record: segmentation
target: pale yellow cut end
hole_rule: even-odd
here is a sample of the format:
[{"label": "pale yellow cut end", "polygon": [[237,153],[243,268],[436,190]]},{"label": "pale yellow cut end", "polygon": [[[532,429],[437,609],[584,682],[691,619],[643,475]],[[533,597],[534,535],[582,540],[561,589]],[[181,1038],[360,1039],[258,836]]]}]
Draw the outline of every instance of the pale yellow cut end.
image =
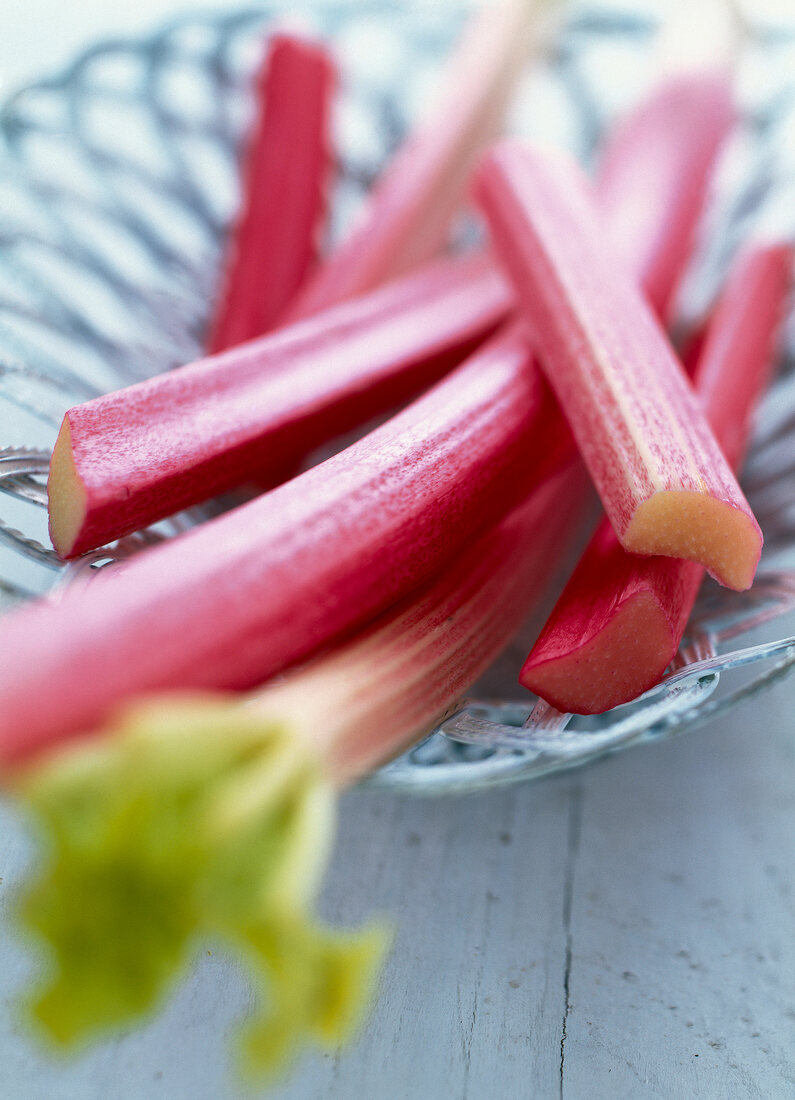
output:
[{"label": "pale yellow cut end", "polygon": [[686,559],[700,564],[723,585],[739,591],[749,588],[753,580],[761,552],[762,540],[761,533],[753,518],[739,508],[704,493],[666,490],[658,492],[638,507],[621,541],[625,549],[638,554],[667,556]]},{"label": "pale yellow cut end", "polygon": [[594,639],[565,658],[559,657],[524,670],[520,679],[523,684],[562,711],[584,714],[601,713],[633,699],[659,681],[672,655],[673,642],[669,626],[652,597],[643,595],[625,603]]},{"label": "pale yellow cut end", "polygon": [[48,481],[49,532],[54,548],[61,558],[68,557],[83,526],[87,507],[87,495],[85,487],[77,471],[72,448],[71,433],[68,418],[64,418],[51,458]]}]

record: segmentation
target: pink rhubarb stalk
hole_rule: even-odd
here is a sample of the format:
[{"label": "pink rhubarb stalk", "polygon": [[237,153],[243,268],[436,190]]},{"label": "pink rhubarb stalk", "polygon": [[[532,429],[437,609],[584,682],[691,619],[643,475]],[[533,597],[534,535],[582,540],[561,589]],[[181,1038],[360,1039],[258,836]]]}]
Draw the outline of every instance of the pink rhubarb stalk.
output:
[{"label": "pink rhubarb stalk", "polygon": [[451,223],[465,194],[472,167],[484,147],[499,133],[508,99],[528,53],[537,0],[500,0],[483,3],[471,20],[445,71],[440,95],[432,114],[410,135],[387,166],[370,196],[352,232],[321,266],[288,312],[288,319],[303,317],[362,293],[436,255],[446,242]]},{"label": "pink rhubarb stalk", "polygon": [[66,414],[53,454],[49,478],[50,530],[54,546],[62,558],[73,557],[242,484],[254,475],[276,478],[289,463],[300,460],[319,445],[414,396],[460,362],[503,320],[513,299],[506,282],[485,255],[439,261],[374,292],[271,335],[75,407]]},{"label": "pink rhubarb stalk", "polygon": [[[705,69],[668,77],[613,131],[596,175],[600,212],[610,226],[610,244],[639,276],[638,282],[645,287],[645,296],[661,317],[666,319],[678,281],[691,253],[697,224],[717,156],[735,118],[729,73]],[[667,212],[662,217],[649,202],[650,193],[668,194],[660,208]],[[639,140],[648,143],[648,155],[643,158],[632,157],[631,152]],[[627,177],[627,163],[635,170],[631,187]],[[677,148],[677,156],[671,157],[671,148]],[[645,254],[637,255],[640,247],[645,248]]]},{"label": "pink rhubarb stalk", "polygon": [[243,162],[241,210],[227,241],[219,298],[207,343],[209,352],[219,352],[260,335],[275,325],[303,283],[316,256],[319,233],[326,206],[326,186],[330,170],[331,145],[329,129],[335,77],[334,63],[323,46],[285,32],[270,37],[267,54],[256,84],[256,115]]},{"label": "pink rhubarb stalk", "polygon": [[542,366],[564,412],[619,541],[630,552],[688,558],[705,566],[722,584],[741,590],[751,585],[761,551],[762,534],[663,331],[599,231],[586,187],[573,162],[517,142],[504,142],[489,155],[479,175],[478,190],[498,249],[512,277]]},{"label": "pink rhubarb stalk", "polygon": [[406,410],[339,454],[271,492],[137,558],[82,589],[67,591],[56,605],[41,601],[7,617],[0,628],[0,756],[6,759],[33,752],[62,737],[96,726],[115,704],[147,691],[191,687],[246,688],[262,681],[362,623],[421,583],[476,534],[503,516],[572,445],[557,438],[556,421],[547,415],[549,396],[522,334],[512,329],[498,337]]},{"label": "pink rhubarb stalk", "polygon": [[[619,544],[608,521],[603,520],[522,669],[519,681],[563,712],[598,713],[629,701],[658,682],[679,647],[704,571],[692,562],[655,557],[641,558],[626,553]],[[755,404],[766,386],[775,357],[775,340],[791,280],[793,249],[789,246],[751,246],[737,260],[708,329],[696,370],[695,383],[701,403],[729,462],[736,468],[744,456]]]}]

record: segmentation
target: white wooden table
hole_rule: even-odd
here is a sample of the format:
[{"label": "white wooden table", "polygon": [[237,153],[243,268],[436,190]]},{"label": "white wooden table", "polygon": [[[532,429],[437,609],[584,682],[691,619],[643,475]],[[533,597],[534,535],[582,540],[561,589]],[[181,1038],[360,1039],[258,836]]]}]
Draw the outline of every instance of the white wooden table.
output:
[{"label": "white wooden table", "polygon": [[[310,1057],[271,1094],[290,1100],[495,1100],[505,1098],[692,1098],[781,1100],[795,1096],[795,677],[697,734],[627,753],[566,777],[452,800],[424,801],[355,791],[344,801],[339,843],[323,906],[331,919],[352,925],[375,913],[391,918],[398,931],[373,1018],[355,1046],[336,1057]],[[228,1032],[249,1001],[242,977],[216,953],[201,955],[194,973],[154,1023],[64,1065],[47,1061],[16,1024],[14,1001],[30,970],[29,959],[7,924],[8,906],[26,861],[26,843],[13,813],[4,807],[0,832],[0,1001],[0,1096],[5,1100],[216,1100],[238,1096],[224,1053]],[[0,37],[0,72],[8,86],[57,66],[83,42],[106,33],[142,29],[169,11],[190,6],[180,0],[137,0],[133,6],[86,0],[71,4],[67,20],[54,0],[30,0]],[[795,634],[795,617],[780,628]]]}]

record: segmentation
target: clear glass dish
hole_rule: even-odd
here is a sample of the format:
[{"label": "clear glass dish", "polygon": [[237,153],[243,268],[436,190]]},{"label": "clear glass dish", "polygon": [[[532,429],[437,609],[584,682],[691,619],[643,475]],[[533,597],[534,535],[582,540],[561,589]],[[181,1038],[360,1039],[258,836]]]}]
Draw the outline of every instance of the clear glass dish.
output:
[{"label": "clear glass dish", "polygon": [[[0,601],[4,605],[85,577],[92,571],[199,520],[208,512],[196,510],[63,568],[48,548],[43,479],[61,416],[71,404],[199,356],[224,232],[237,203],[236,158],[250,112],[249,77],[261,51],[261,37],[284,11],[282,3],[265,3],[255,8],[178,19],[145,39],[98,43],[61,74],[18,91],[0,109],[0,484]],[[784,675],[795,663],[795,637],[783,637],[776,619],[795,605],[795,332],[790,324],[786,359],[763,409],[744,484],[767,537],[762,567],[753,591],[740,596],[706,585],[678,659],[661,685],[629,705],[588,720],[560,714],[514,687],[521,646],[512,650],[473,691],[474,698],[429,737],[367,781],[378,787],[439,794],[543,775],[631,745],[688,730]],[[464,15],[459,6],[306,1],[289,12],[334,41],[345,76],[338,126],[339,169],[333,200],[331,236],[342,234],[360,197],[412,119]],[[740,86],[745,117],[742,133],[726,158],[704,246],[682,295],[682,319],[697,317],[713,295],[735,244],[755,228],[794,232],[795,18],[791,27],[749,24]],[[635,96],[648,66],[654,19],[615,1],[572,5],[552,53],[525,81],[512,121],[513,130],[563,143],[587,162],[606,123]]]}]

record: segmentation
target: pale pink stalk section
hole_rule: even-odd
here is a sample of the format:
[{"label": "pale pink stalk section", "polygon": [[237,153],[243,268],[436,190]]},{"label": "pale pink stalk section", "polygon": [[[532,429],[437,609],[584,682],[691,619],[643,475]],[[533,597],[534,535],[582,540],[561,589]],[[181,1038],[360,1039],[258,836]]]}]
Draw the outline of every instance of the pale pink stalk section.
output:
[{"label": "pale pink stalk section", "polygon": [[[735,118],[730,78],[725,71],[707,69],[685,72],[666,78],[613,130],[596,174],[600,213],[608,224],[611,245],[632,270],[638,272],[647,299],[664,320],[668,315],[674,291],[693,248],[696,227],[717,156]],[[646,157],[631,157],[631,151],[640,140],[647,145]],[[649,202],[649,195],[666,195],[659,207]],[[672,147],[678,150],[676,157],[671,155]]]},{"label": "pale pink stalk section", "polygon": [[452,221],[465,196],[472,168],[485,146],[499,134],[509,98],[528,53],[542,0],[486,0],[471,19],[444,72],[440,94],[429,116],[412,132],[383,171],[352,230],[320,268],[286,314],[288,320],[307,315],[365,291],[408,270],[437,254],[446,242]]}]

